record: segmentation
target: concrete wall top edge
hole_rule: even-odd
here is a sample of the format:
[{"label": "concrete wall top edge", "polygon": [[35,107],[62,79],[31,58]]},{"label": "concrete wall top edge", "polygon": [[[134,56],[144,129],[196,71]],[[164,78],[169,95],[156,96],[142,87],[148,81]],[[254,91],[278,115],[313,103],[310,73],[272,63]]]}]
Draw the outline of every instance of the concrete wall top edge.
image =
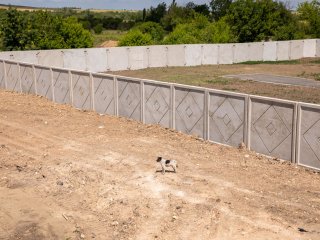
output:
[{"label": "concrete wall top edge", "polygon": [[115,76],[116,75],[109,74],[99,73],[95,73],[91,72],[92,76],[95,77],[103,77],[114,78]]},{"label": "concrete wall top edge", "polygon": [[293,105],[297,105],[298,103],[299,102],[289,100],[281,99],[277,98],[267,97],[255,95],[248,95],[251,101],[263,101],[276,102],[284,104]]},{"label": "concrete wall top edge", "polygon": [[298,102],[298,106],[304,108],[308,108],[319,109],[320,111],[320,105],[309,103],[302,102]]},{"label": "concrete wall top edge", "polygon": [[91,73],[92,72],[78,70],[70,70],[71,74],[75,74],[90,75]]}]

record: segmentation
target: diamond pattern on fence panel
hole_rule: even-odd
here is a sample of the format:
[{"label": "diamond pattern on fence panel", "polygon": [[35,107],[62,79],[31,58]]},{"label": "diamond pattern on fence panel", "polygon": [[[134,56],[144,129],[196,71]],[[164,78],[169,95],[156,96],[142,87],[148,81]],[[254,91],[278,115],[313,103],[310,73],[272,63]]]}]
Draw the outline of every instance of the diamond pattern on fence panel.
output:
[{"label": "diamond pattern on fence panel", "polygon": [[49,68],[40,67],[36,66],[35,69],[36,74],[37,90],[37,94],[45,97],[51,100],[52,100],[52,91],[51,84],[52,86],[51,79],[51,72]]},{"label": "diamond pattern on fence panel", "polygon": [[176,110],[175,119],[175,123],[176,121],[175,128],[179,131],[184,132],[188,134],[193,134],[198,136],[204,139],[204,99],[205,93],[200,91],[188,89],[180,88],[176,88],[175,93],[175,107],[176,105],[175,112]]},{"label": "diamond pattern on fence panel", "polygon": [[21,84],[22,92],[26,93],[30,93],[35,94],[35,90],[34,77],[33,67],[30,65],[26,65],[22,64],[21,63],[20,68]]},{"label": "diamond pattern on fence panel", "polygon": [[170,127],[170,86],[159,85],[157,84],[145,83],[145,123],[150,124],[160,124],[165,127]]},{"label": "diamond pattern on fence panel", "polygon": [[70,104],[71,100],[70,99],[70,86],[69,75],[68,71],[64,70],[57,69],[53,69],[53,85],[55,98],[55,102],[65,104]]},{"label": "diamond pattern on fence panel", "polygon": [[251,149],[257,152],[287,160],[292,160],[292,141],[294,106],[291,104],[287,104],[268,101],[262,100],[252,100],[251,141]]},{"label": "diamond pattern on fence panel", "polygon": [[115,115],[114,94],[114,82],[113,77],[98,75],[93,75],[94,95],[94,104],[95,104],[94,108],[98,113],[105,114]]},{"label": "diamond pattern on fence panel", "polygon": [[91,109],[91,90],[90,77],[89,73],[86,73],[72,72],[73,95],[73,105],[77,108],[85,110],[87,110]]},{"label": "diamond pattern on fence panel", "polygon": [[141,120],[141,115],[140,117],[141,110],[140,108],[141,104],[140,89],[140,83],[138,82],[134,82],[127,80],[118,79],[118,94],[119,98],[118,102],[119,108],[119,115],[137,120]]},{"label": "diamond pattern on fence panel", "polygon": [[19,74],[18,64],[16,63],[5,63],[7,75],[7,89],[9,90],[16,91],[20,91]]},{"label": "diamond pattern on fence panel", "polygon": [[309,107],[301,107],[301,120],[300,141],[300,154],[298,164],[318,169],[320,170],[320,108],[317,109]]},{"label": "diamond pattern on fence panel", "polygon": [[5,89],[6,85],[5,87],[5,75],[4,66],[4,62],[1,62],[0,60],[0,88],[1,88]]},{"label": "diamond pattern on fence panel", "polygon": [[242,142],[244,142],[244,134],[245,102],[245,98],[232,96],[223,95],[212,93],[210,93],[209,106],[209,140],[220,143],[227,144],[233,146],[238,146]]}]

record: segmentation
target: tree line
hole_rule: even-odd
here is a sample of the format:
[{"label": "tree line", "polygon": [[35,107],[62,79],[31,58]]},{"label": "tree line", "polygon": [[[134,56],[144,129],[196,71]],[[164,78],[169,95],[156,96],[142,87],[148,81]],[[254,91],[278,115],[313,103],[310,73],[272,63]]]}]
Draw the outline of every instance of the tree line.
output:
[{"label": "tree line", "polygon": [[93,36],[109,29],[123,31],[129,31],[120,39],[119,46],[135,46],[159,44],[182,44],[205,43],[249,42],[258,41],[287,40],[309,38],[320,38],[320,0],[313,0],[309,2],[304,2],[298,5],[297,9],[293,11],[283,2],[271,0],[212,0],[205,4],[197,4],[190,2],[181,7],[173,0],[171,4],[161,3],[154,7],[137,11],[99,12],[94,12],[89,10],[83,11],[67,8],[60,9],[53,11],[19,11],[13,8],[6,10],[0,10],[0,49],[7,50],[56,49],[61,48],[81,48],[93,46]]},{"label": "tree line", "polygon": [[123,46],[128,45],[173,44],[212,43],[243,42],[283,40],[289,40],[320,37],[320,0],[315,0],[299,4],[296,10],[292,11],[285,3],[279,1],[267,0],[212,0],[207,4],[202,4],[198,5],[190,2],[184,6],[178,6],[175,0],[168,7],[165,2],[158,5],[159,6],[143,10],[143,22],[136,24],[121,40],[119,44]]}]

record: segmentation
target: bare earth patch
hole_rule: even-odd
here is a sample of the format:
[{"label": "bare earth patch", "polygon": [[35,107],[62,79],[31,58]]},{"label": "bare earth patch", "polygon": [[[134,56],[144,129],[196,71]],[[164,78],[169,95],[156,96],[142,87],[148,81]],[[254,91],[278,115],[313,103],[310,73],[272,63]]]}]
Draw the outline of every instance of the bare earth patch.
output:
[{"label": "bare earth patch", "polygon": [[288,86],[241,80],[224,78],[223,75],[238,74],[248,74],[259,73],[308,78],[312,80],[319,80],[320,76],[320,59],[303,59],[295,62],[265,64],[246,64],[220,65],[189,67],[152,68],[133,71],[125,71],[111,72],[114,74],[132,77],[156,80],[197,86],[201,86],[210,88],[243,93],[279,98],[283,99],[320,104],[320,94],[319,89],[307,87]]},{"label": "bare earth patch", "polygon": [[[153,125],[146,125],[122,118],[102,116],[92,112],[79,111],[68,106],[55,104],[43,98],[8,92],[0,90],[0,239],[166,239],[320,239],[320,174],[288,163],[268,159],[253,152],[208,143],[172,130]],[[155,160],[158,155],[177,160],[179,165],[178,172],[162,174],[155,171],[160,169]]]}]

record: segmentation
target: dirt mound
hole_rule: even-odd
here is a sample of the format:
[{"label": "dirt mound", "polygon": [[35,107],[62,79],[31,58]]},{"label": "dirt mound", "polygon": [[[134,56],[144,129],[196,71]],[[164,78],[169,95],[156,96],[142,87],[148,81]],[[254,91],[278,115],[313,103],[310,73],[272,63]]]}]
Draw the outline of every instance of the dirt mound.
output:
[{"label": "dirt mound", "polygon": [[99,45],[101,46],[98,47],[106,47],[104,48],[113,47],[117,47],[118,45],[118,41],[111,40],[107,40],[109,41],[106,41]]},{"label": "dirt mound", "polygon": [[[165,129],[154,125],[147,125],[117,117],[101,116],[95,113],[76,110],[68,106],[51,103],[44,98],[0,91],[0,239],[202,239],[320,239],[320,174],[284,162],[271,160],[244,149],[237,149],[208,143],[172,130]],[[164,175],[158,172],[161,168],[155,161],[157,156],[177,159],[179,167],[176,174],[169,172]]]}]

